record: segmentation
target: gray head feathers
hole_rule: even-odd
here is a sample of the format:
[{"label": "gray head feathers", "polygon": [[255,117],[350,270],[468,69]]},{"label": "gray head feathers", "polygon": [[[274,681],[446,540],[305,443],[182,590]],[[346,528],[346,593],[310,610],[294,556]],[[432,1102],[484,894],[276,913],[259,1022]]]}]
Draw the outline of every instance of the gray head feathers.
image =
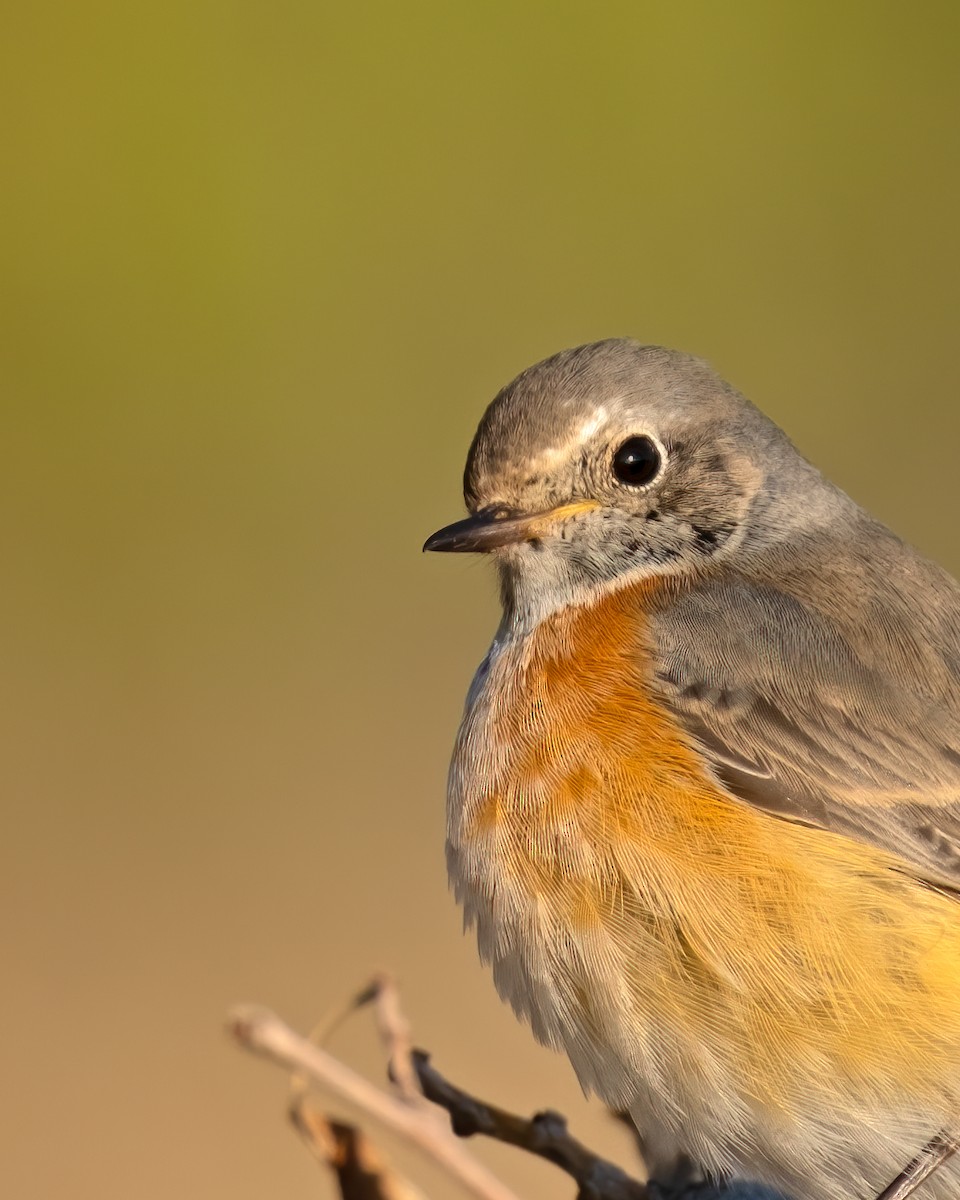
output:
[{"label": "gray head feathers", "polygon": [[[782,431],[701,359],[673,350],[615,338],[564,351],[524,371],[498,394],[484,415],[469,453],[464,482],[465,499],[472,514],[540,515],[533,537],[529,521],[519,526],[525,535],[496,548],[507,606],[538,615],[597,591],[645,575],[702,571],[736,549],[742,558],[858,509],[800,456]],[[657,469],[633,483],[618,460],[639,444]]]}]

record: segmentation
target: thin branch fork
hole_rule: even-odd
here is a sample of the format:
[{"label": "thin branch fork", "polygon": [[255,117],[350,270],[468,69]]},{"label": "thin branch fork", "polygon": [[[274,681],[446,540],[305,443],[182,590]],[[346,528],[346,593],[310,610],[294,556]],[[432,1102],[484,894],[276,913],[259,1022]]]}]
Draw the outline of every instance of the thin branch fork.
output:
[{"label": "thin branch fork", "polygon": [[[650,1200],[647,1188],[611,1162],[599,1157],[570,1135],[564,1117],[548,1110],[526,1119],[477,1098],[452,1084],[432,1065],[426,1052],[415,1049],[393,977],[382,972],[317,1028],[310,1038],[302,1038],[271,1011],[249,1005],[234,1009],[228,1018],[228,1030],[238,1044],[291,1070],[289,1117],[315,1156],[335,1170],[342,1195],[349,1200],[423,1200],[416,1188],[383,1162],[369,1138],[357,1127],[332,1120],[310,1101],[310,1088],[316,1084],[415,1146],[479,1200],[518,1200],[514,1193],[469,1153],[460,1140],[479,1134],[516,1147],[554,1164],[577,1182],[577,1200]],[[369,1004],[373,1009],[395,1093],[385,1093],[319,1045],[348,1015]]]},{"label": "thin branch fork", "polygon": [[228,1015],[227,1029],[236,1042],[244,1048],[265,1057],[294,1072],[300,1072],[312,1082],[328,1090],[421,1150],[429,1159],[443,1168],[478,1200],[518,1200],[515,1194],[483,1165],[471,1156],[448,1128],[436,1119],[437,1114],[423,1102],[414,1104],[378,1089],[362,1076],[327,1052],[296,1033],[275,1014],[266,1009],[253,1006],[241,1006]]}]

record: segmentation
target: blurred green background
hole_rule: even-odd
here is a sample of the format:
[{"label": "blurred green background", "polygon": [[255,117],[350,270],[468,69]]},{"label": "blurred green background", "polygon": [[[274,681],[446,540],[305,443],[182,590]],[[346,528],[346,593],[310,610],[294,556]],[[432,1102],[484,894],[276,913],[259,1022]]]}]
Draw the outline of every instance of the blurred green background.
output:
[{"label": "blurred green background", "polygon": [[[461,461],[485,402],[522,367],[568,344],[624,333],[702,353],[788,429],[805,452],[877,514],[956,571],[960,566],[957,527],[960,7],[866,3],[366,4],[91,1],[24,5],[7,13],[0,55],[3,122],[0,273],[4,389],[0,518],[4,834],[0,854],[5,1076],[0,1121],[5,1192],[15,1196],[300,1198],[333,1193],[282,1122],[283,1078],[228,1046],[219,1026],[231,1002],[261,1000],[305,1028],[380,965],[400,972],[417,1037],[454,1078],[515,1108],[561,1107],[591,1142],[623,1147],[597,1106],[586,1106],[565,1063],[534,1045],[499,1003],[446,891],[442,849],[444,774],[463,695],[496,621],[495,587],[483,564],[419,554],[424,536],[461,513]],[[486,1157],[529,1197],[568,1194],[551,1170],[494,1147]],[[381,1070],[372,1032],[360,1019],[336,1045],[373,1075]]]}]

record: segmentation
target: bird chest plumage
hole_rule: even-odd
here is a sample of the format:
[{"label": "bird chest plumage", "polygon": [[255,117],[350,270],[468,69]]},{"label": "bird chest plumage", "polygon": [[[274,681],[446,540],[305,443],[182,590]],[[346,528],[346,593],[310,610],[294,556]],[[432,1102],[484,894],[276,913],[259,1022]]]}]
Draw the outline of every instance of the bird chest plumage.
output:
[{"label": "bird chest plumage", "polygon": [[[500,634],[473,683],[452,766],[447,818],[450,878],[502,994],[544,1042],[567,1053],[583,1083],[613,1106],[634,1111],[649,1142],[662,1157],[693,1147],[715,1170],[732,1163],[758,1129],[801,1159],[842,1129],[841,1114],[855,1107],[864,1126],[914,1120],[918,1145],[948,1118],[960,1092],[960,935],[954,901],[891,871],[887,858],[869,848],[756,811],[725,792],[657,699],[645,612],[653,590],[646,584],[613,591],[595,603],[555,614],[527,632]],[[952,1084],[942,1067],[945,1058],[959,1067]]]}]

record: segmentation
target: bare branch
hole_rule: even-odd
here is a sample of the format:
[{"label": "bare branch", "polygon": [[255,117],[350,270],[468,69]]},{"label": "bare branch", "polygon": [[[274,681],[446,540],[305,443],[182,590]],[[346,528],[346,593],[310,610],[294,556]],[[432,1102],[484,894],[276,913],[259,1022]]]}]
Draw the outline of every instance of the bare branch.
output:
[{"label": "bare branch", "polygon": [[[271,1011],[251,1006],[236,1007],[228,1016],[228,1031],[243,1048],[271,1059],[291,1072],[289,1118],[316,1157],[335,1170],[344,1200],[425,1200],[415,1186],[384,1164],[368,1136],[355,1126],[324,1115],[310,1101],[310,1088],[318,1085],[416,1147],[478,1200],[518,1200],[513,1192],[467,1152],[458,1139],[480,1134],[516,1147],[556,1165],[578,1184],[577,1200],[745,1200],[786,1200],[771,1187],[746,1181],[702,1181],[689,1159],[669,1179],[648,1187],[571,1137],[564,1116],[548,1110],[527,1119],[481,1100],[450,1083],[430,1063],[427,1053],[412,1049],[409,1023],[404,1015],[394,978],[382,972],[321,1024],[310,1038],[301,1037]],[[395,1092],[382,1091],[316,1043],[329,1036],[346,1017],[369,1004],[374,1007],[379,1033],[389,1058],[389,1072]],[[904,1198],[944,1159],[958,1149],[958,1140],[939,1134],[878,1200]],[[613,1114],[631,1128],[642,1155],[643,1144],[629,1117]]]},{"label": "bare branch", "polygon": [[462,1138],[480,1134],[520,1148],[549,1161],[571,1176],[578,1184],[578,1200],[649,1200],[648,1189],[614,1164],[597,1156],[569,1134],[565,1120],[559,1113],[544,1111],[528,1119],[477,1099],[449,1082],[432,1066],[426,1053],[414,1050],[413,1062],[424,1096],[448,1111],[454,1132]]},{"label": "bare branch", "polygon": [[291,1121],[315,1157],[330,1167],[335,1173],[343,1200],[424,1200],[423,1194],[393,1169],[387,1166],[366,1134],[354,1126],[329,1118],[304,1099],[291,1105],[289,1114]]},{"label": "bare branch", "polygon": [[935,1136],[920,1153],[877,1198],[877,1200],[905,1200],[931,1175],[948,1159],[960,1149],[960,1139],[943,1131]]},{"label": "bare branch", "polygon": [[227,1031],[244,1048],[268,1058],[292,1071],[298,1071],[417,1147],[458,1181],[478,1200],[518,1200],[514,1193],[495,1177],[489,1170],[467,1153],[450,1131],[434,1120],[431,1112],[381,1091],[360,1075],[322,1049],[296,1033],[270,1010],[243,1005],[228,1014]]},{"label": "bare branch", "polygon": [[371,988],[379,1032],[388,1056],[388,1068],[390,1077],[396,1084],[403,1098],[409,1103],[425,1107],[421,1087],[413,1060],[413,1049],[410,1025],[402,1009],[395,979],[388,973],[382,972],[372,981]]}]

